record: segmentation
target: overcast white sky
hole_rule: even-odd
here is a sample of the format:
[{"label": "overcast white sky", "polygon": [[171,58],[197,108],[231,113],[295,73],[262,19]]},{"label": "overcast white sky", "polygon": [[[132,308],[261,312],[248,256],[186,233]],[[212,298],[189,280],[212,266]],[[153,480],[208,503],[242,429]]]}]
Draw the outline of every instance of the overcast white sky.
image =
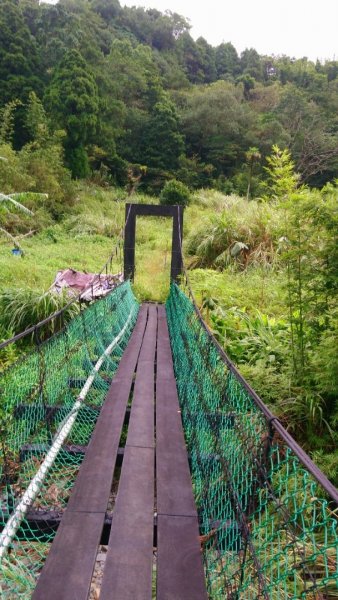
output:
[{"label": "overcast white sky", "polygon": [[213,45],[217,45],[223,41],[231,41],[239,52],[248,47],[253,47],[261,54],[285,54],[299,58],[305,56],[313,60],[338,58],[338,0],[173,0],[120,0],[121,5],[157,8],[163,12],[167,9],[189,18],[192,25],[191,35],[195,38],[202,36]]}]

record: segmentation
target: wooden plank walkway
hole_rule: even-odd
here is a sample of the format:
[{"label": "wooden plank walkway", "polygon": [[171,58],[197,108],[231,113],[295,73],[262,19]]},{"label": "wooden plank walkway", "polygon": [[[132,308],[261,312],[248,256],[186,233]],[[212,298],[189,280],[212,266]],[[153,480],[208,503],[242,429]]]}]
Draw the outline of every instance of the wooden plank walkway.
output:
[{"label": "wooden plank walkway", "polygon": [[[199,540],[198,524],[177,395],[165,310],[163,306],[143,304],[140,309],[138,319],[104,403],[65,512],[32,597],[36,600],[87,600],[109,499],[125,415],[131,401],[129,424],[113,517],[99,600],[207,600]],[[154,516],[157,511],[157,548],[154,548]]]}]

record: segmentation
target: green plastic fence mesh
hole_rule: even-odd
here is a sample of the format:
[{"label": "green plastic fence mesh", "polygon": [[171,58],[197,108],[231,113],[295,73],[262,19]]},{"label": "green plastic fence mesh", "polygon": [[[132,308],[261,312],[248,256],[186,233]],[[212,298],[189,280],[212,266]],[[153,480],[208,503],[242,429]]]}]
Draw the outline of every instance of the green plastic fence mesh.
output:
[{"label": "green plastic fence mesh", "polygon": [[30,598],[56,531],[53,523],[63,512],[84,455],[84,447],[88,444],[110,383],[137,318],[138,305],[132,293],[130,284],[126,281],[107,296],[83,310],[57,335],[38,346],[29,354],[4,372],[0,378],[1,451],[0,472],[0,598]]},{"label": "green plastic fence mesh", "polygon": [[190,300],[173,284],[166,307],[182,416],[188,450],[191,457],[191,467],[195,498],[199,516],[205,569],[209,597],[248,600],[259,598],[280,599],[312,598],[317,600],[338,599],[337,551],[337,520],[329,499],[325,499],[325,493],[283,441],[275,436],[265,417],[235,374],[228,370],[213,341],[205,332]]}]

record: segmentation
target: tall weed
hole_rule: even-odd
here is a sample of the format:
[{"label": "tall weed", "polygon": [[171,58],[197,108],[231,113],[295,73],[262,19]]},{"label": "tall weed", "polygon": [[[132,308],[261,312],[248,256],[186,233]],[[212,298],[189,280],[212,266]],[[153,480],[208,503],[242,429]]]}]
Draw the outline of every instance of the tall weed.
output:
[{"label": "tall weed", "polygon": [[[31,327],[63,308],[69,301],[69,297],[65,294],[59,294],[47,291],[43,293],[39,291],[27,288],[11,288],[0,291],[0,326],[4,329],[13,332],[14,335]],[[42,334],[44,338],[48,337],[63,327],[64,324],[78,312],[78,307],[76,302],[67,308],[63,314],[62,318],[53,319],[43,330]]]},{"label": "tall weed", "polygon": [[222,269],[230,265],[235,265],[243,269],[251,265],[266,264],[270,265],[274,263],[278,249],[278,243],[281,217],[277,209],[266,203],[259,203],[255,201],[248,201],[234,197],[225,197],[223,208],[220,212],[208,218],[199,229],[189,237],[187,244],[187,253],[193,257],[192,264],[199,267],[211,267]]}]

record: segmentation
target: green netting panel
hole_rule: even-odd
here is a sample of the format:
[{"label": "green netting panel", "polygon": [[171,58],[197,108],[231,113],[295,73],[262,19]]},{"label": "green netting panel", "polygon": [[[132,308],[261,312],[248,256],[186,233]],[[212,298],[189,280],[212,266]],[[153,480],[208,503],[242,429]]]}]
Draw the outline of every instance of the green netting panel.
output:
[{"label": "green netting panel", "polygon": [[[82,447],[88,444],[111,380],[116,370],[133,328],[138,314],[138,305],[132,293],[130,285],[127,281],[118,287],[107,296],[84,309],[57,335],[43,343],[1,375],[0,382],[1,450],[0,469],[0,527],[2,531],[0,542],[0,550],[3,554],[0,569],[0,597],[9,599],[20,598],[30,598],[55,533],[52,523],[54,516],[62,515],[84,455]],[[33,479],[45,464],[54,445],[64,431],[68,432],[36,489],[30,494]],[[20,524],[9,544],[3,533],[19,511]],[[29,512],[24,516],[20,508],[25,493],[29,495]],[[95,369],[100,358],[102,363],[97,373]],[[86,383],[91,375],[92,379],[90,387]],[[116,340],[105,357],[105,351]],[[41,520],[45,517],[45,522],[41,528]],[[81,392],[84,399],[79,401]],[[14,533],[11,526],[10,536]]]},{"label": "green netting panel", "polygon": [[191,457],[191,468],[195,498],[199,516],[208,593],[211,598],[252,600],[257,598],[284,599],[308,598],[326,600],[338,597],[336,515],[324,491],[283,441],[273,434],[273,429],[235,373],[228,370],[211,337],[207,335],[190,300],[173,284],[166,306],[177,384],[188,451]]}]

